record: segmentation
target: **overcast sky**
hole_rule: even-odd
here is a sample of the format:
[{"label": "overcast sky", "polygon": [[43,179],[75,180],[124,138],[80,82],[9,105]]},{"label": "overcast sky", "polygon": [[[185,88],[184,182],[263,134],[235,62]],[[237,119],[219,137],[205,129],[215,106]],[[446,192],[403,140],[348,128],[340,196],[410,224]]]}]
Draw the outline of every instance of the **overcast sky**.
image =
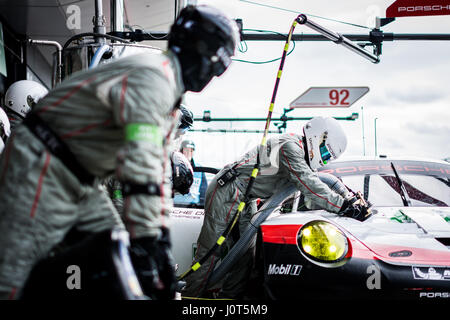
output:
[{"label": "overcast sky", "polygon": [[[288,114],[294,117],[306,117],[322,115],[343,117],[358,112],[360,117],[355,121],[340,121],[350,140],[344,157],[367,156],[374,156],[375,148],[374,121],[377,117],[377,153],[395,157],[420,157],[440,159],[450,156],[450,91],[450,41],[395,41],[384,43],[380,63],[374,64],[344,48],[331,42],[296,42],[296,47],[286,60],[275,106],[274,117],[279,117],[290,102],[312,86],[367,86],[371,90],[350,108],[332,109],[296,109]],[[311,16],[312,20],[335,32],[346,33],[367,34],[375,23],[375,16],[385,17],[385,10],[395,0],[351,0],[339,1],[259,0],[251,1],[229,0],[197,0],[199,4],[206,3],[220,8],[233,18],[243,18],[244,29],[260,29],[287,33],[298,12],[342,21],[362,26],[356,27]],[[212,117],[266,117],[280,61],[267,64],[252,64],[235,61],[222,77],[214,79],[202,93],[186,95],[186,103],[196,116],[201,116],[204,110],[211,110]],[[197,146],[196,159],[203,165],[220,167],[234,160],[251,147],[260,143],[263,134],[207,133],[191,133],[186,136],[195,140]],[[441,16],[400,18],[381,29],[386,32],[403,33],[450,33],[450,16]],[[264,61],[280,57],[285,43],[278,41],[246,41],[248,49],[245,53],[238,52],[235,58],[250,61]],[[193,128],[250,129],[264,130],[264,122],[220,122],[210,123],[196,122]],[[300,132],[305,121],[288,122],[287,132]],[[295,30],[295,34],[315,32],[304,26],[298,25]],[[274,9],[272,5],[286,10]],[[271,124],[272,131],[277,128]]]}]

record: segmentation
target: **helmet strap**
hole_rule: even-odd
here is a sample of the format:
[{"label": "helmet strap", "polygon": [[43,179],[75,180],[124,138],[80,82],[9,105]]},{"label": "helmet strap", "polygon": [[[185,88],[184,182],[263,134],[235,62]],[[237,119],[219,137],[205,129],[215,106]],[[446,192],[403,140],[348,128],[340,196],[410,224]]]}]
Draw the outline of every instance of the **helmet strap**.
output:
[{"label": "helmet strap", "polygon": [[2,143],[6,144],[6,141],[8,137],[6,134],[4,127],[4,125],[1,121],[0,124],[0,139],[4,142]]},{"label": "helmet strap", "polygon": [[191,54],[186,54],[186,52],[179,52],[173,51],[176,55],[180,64],[182,73],[182,77],[185,91],[199,92],[205,87],[207,83],[204,83],[204,79],[200,79],[199,75],[201,72],[201,61],[199,61],[199,57],[194,56]]},{"label": "helmet strap", "polygon": [[21,114],[12,109],[7,106],[6,105],[7,110],[6,111],[5,109],[6,113],[10,113],[9,112],[19,117],[23,120],[25,117]]}]

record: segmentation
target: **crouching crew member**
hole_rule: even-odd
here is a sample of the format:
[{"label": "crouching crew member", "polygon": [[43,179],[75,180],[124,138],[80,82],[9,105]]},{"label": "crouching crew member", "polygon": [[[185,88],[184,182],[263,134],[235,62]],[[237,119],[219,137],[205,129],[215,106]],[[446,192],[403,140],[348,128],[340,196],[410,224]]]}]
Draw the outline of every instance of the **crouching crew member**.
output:
[{"label": "crouching crew member", "polygon": [[[198,240],[195,260],[199,261],[213,246],[229,224],[245,194],[248,182],[255,165],[259,152],[260,169],[251,191],[251,199],[270,197],[285,184],[290,183],[294,184],[303,195],[309,198],[318,206],[328,211],[358,217],[361,212],[361,208],[351,205],[356,199],[347,200],[333,191],[319,179],[315,170],[328,162],[338,158],[346,148],[347,142],[346,135],[337,121],[332,118],[317,117],[308,122],[303,129],[303,135],[295,134],[283,134],[269,139],[262,150],[258,147],[251,150],[239,160],[226,166],[216,175],[209,185],[206,193],[205,208],[205,218]],[[249,278],[253,260],[253,249],[251,245],[248,250],[227,275],[221,288],[220,297],[242,299]],[[188,297],[195,297],[206,295],[208,277],[213,270],[216,262],[221,253],[219,252],[210,257],[197,270],[185,278],[187,284],[181,295]],[[256,209],[253,200],[244,209],[237,225],[240,233],[245,231]],[[234,242],[232,237],[228,237],[227,242],[220,247],[223,250],[232,246]]]}]

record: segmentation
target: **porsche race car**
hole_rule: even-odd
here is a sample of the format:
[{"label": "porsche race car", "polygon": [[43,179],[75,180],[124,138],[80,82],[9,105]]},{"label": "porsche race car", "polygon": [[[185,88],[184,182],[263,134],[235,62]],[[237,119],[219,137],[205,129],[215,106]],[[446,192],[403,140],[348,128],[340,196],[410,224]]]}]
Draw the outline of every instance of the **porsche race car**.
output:
[{"label": "porsche race car", "polygon": [[[209,278],[210,288],[218,283],[252,242],[256,241],[256,262],[249,292],[249,298],[289,299],[298,298],[314,299],[395,298],[415,299],[450,298],[450,164],[444,161],[418,160],[395,160],[379,159],[332,162],[321,169],[319,174],[331,174],[339,178],[349,190],[361,191],[363,198],[373,204],[371,217],[363,222],[322,210],[311,210],[307,200],[292,185],[278,191],[272,198],[266,200],[252,220],[251,226],[222,260]],[[202,221],[201,210],[196,209],[189,219],[190,234],[184,233],[183,245],[175,239],[174,248],[175,259],[180,262],[180,247],[192,244],[192,255]],[[184,267],[188,266],[192,261],[186,261]]]},{"label": "porsche race car", "polygon": [[365,199],[373,203],[373,215],[364,222],[330,213],[322,210],[306,211],[296,208],[289,214],[275,213],[260,226],[261,230],[264,261],[264,281],[267,294],[274,299],[291,298],[296,296],[337,299],[374,297],[385,298],[450,298],[450,198],[450,164],[443,162],[392,160],[334,161],[320,171],[338,176],[351,190],[361,190]]}]

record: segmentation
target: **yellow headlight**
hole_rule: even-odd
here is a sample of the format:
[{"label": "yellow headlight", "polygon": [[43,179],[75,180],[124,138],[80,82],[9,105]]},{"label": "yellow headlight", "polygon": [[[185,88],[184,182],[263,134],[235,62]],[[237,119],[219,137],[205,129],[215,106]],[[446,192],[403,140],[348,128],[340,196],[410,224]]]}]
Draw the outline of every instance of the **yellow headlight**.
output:
[{"label": "yellow headlight", "polygon": [[304,225],[300,230],[298,237],[298,244],[303,253],[313,259],[325,262],[333,262],[341,260],[346,254],[348,250],[348,244],[346,236],[336,227],[332,224],[324,221],[313,221]]}]

